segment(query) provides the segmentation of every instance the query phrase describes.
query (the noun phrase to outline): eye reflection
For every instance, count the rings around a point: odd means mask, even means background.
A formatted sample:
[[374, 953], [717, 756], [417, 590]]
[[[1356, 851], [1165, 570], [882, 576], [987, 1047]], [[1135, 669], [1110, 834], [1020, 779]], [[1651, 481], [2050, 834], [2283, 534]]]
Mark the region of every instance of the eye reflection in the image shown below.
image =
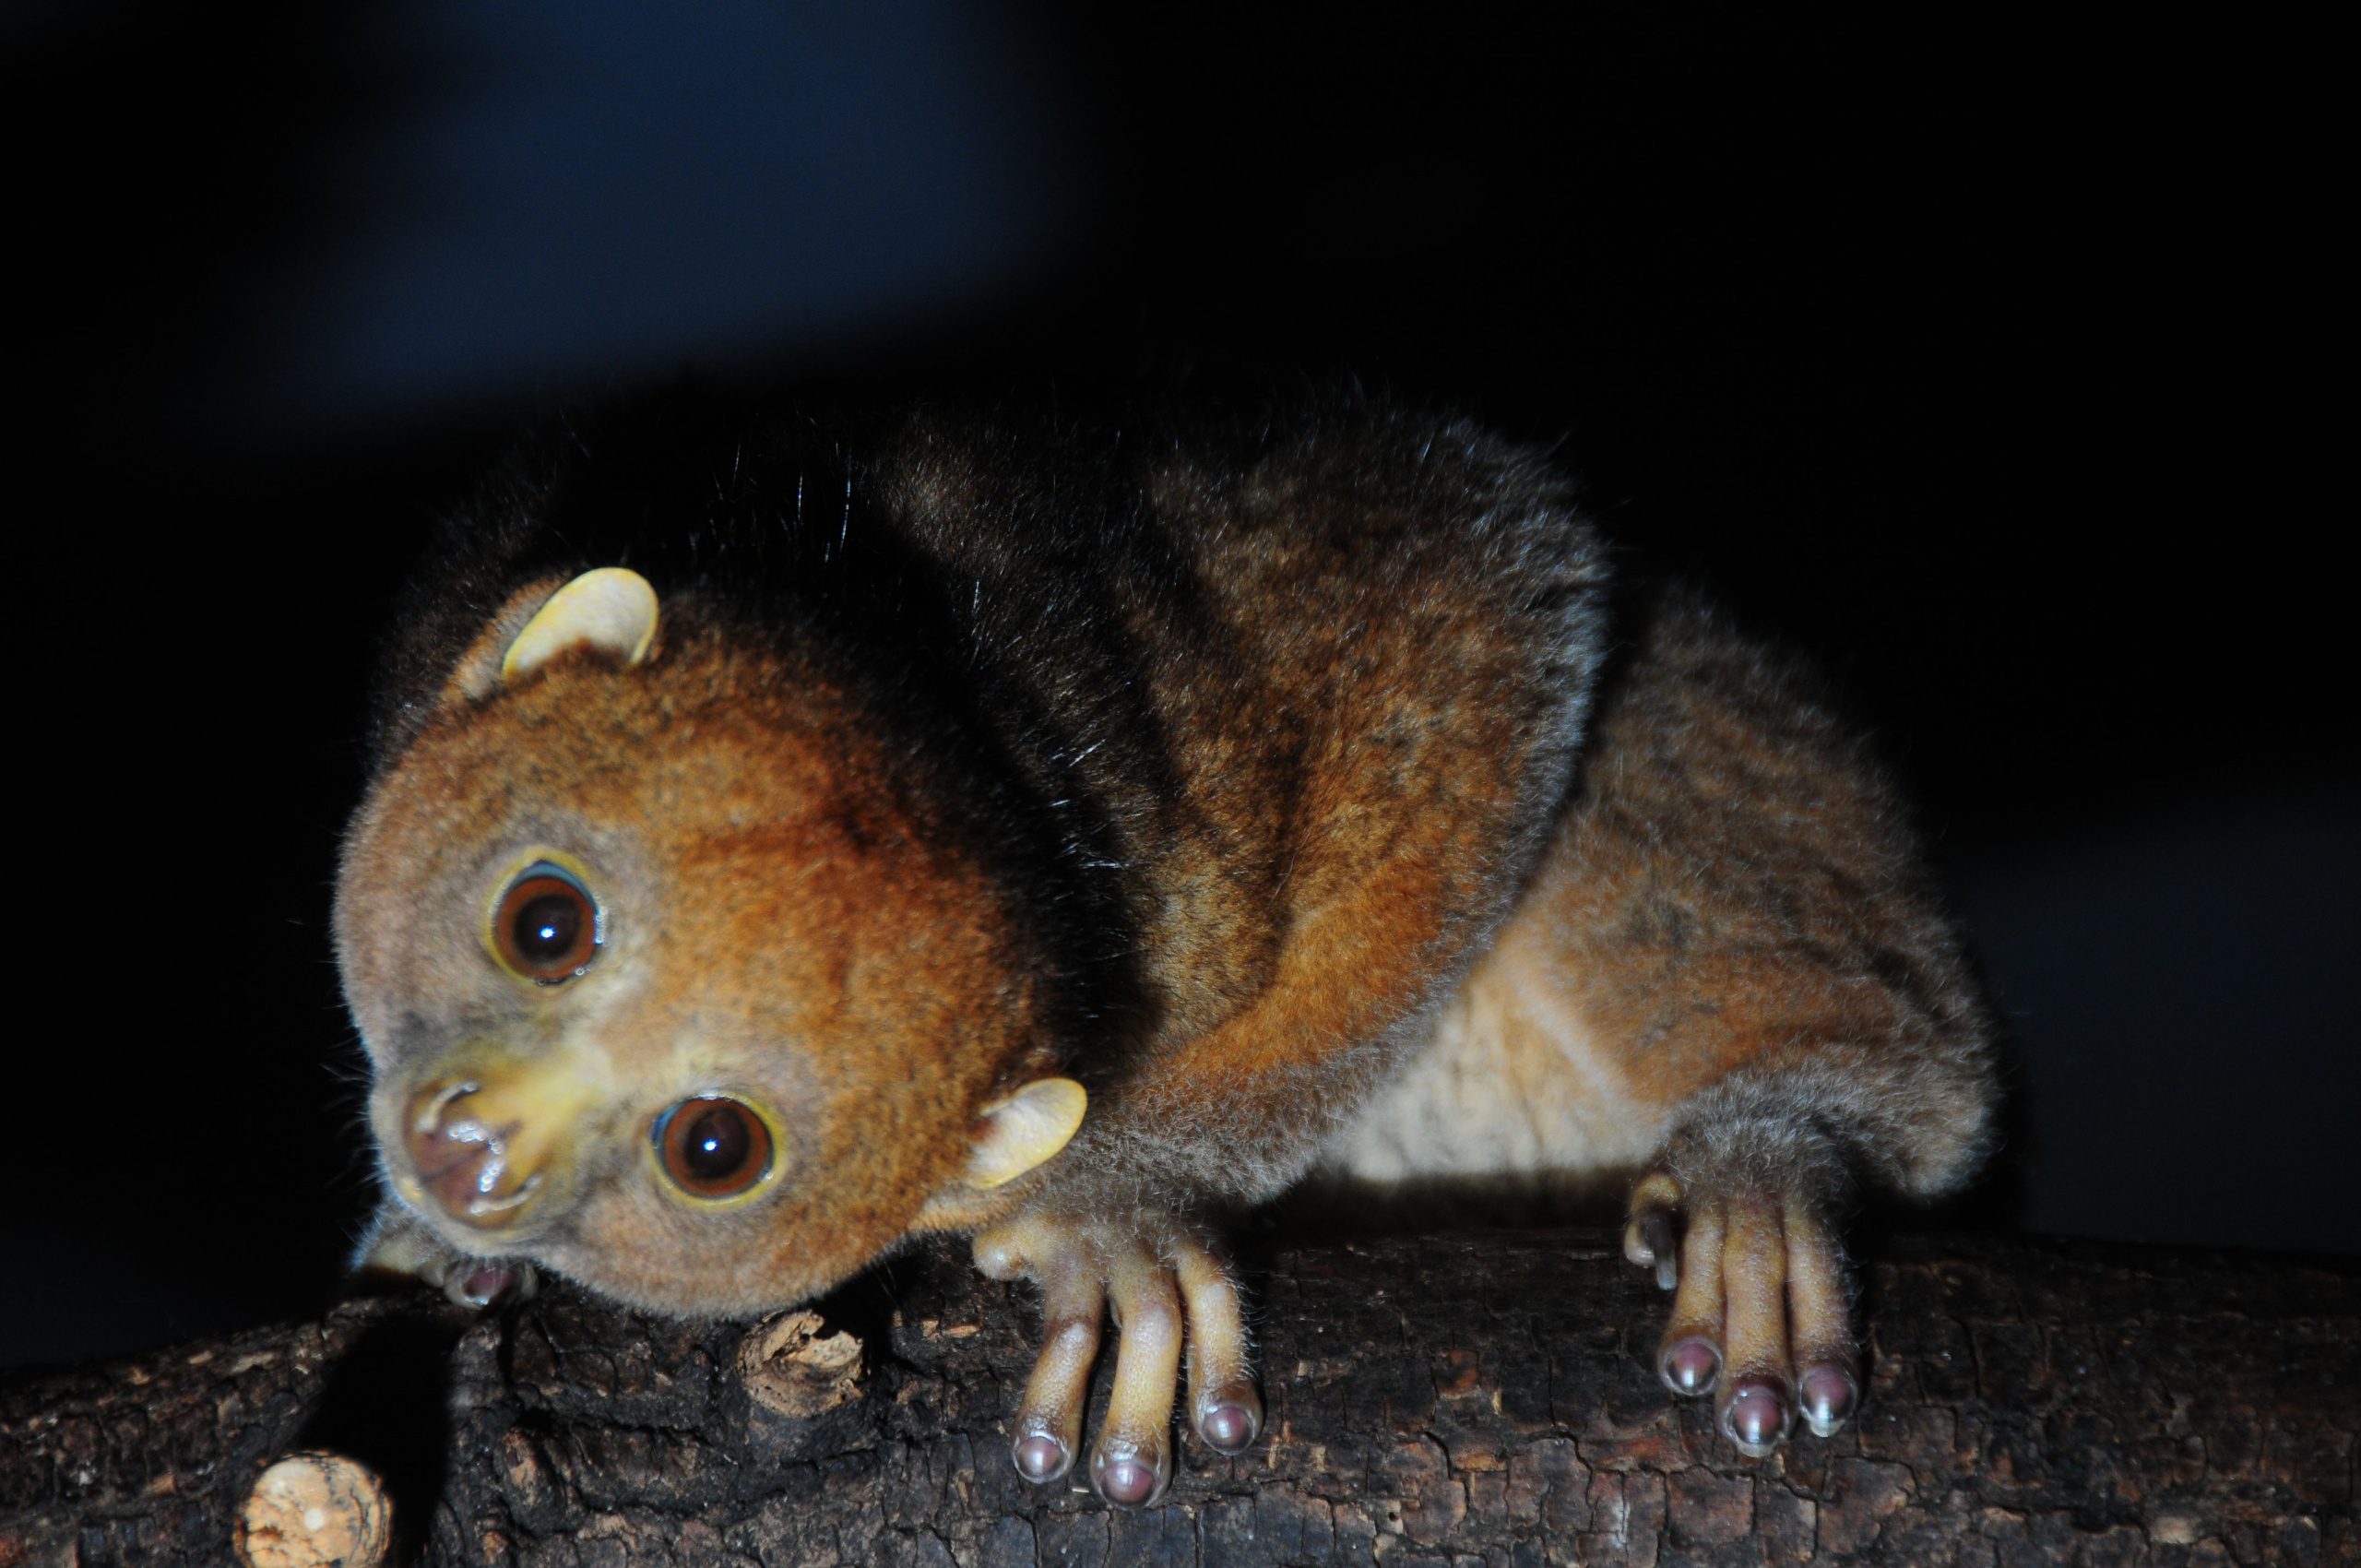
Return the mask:
[[556, 984], [575, 977], [589, 965], [603, 940], [598, 909], [580, 881], [562, 867], [543, 860], [521, 872], [504, 896], [492, 920], [492, 941], [502, 962], [517, 974], [543, 984]]
[[702, 1198], [729, 1198], [749, 1190], [768, 1172], [772, 1158], [772, 1139], [764, 1120], [743, 1103], [725, 1096], [706, 1095], [681, 1101], [659, 1115], [650, 1129], [667, 1176], [684, 1192]]

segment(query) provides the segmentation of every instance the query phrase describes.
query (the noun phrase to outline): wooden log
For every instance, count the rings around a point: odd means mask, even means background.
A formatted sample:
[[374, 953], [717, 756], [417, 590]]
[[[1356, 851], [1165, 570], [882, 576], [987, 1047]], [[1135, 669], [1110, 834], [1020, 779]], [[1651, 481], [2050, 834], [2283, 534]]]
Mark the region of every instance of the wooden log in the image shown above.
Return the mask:
[[949, 1247], [905, 1257], [798, 1316], [758, 1327], [651, 1321], [554, 1288], [506, 1315], [471, 1323], [419, 1293], [341, 1304], [321, 1320], [59, 1372], [13, 1375], [0, 1389], [0, 1564], [224, 1563], [257, 1479], [291, 1452], [329, 1452], [380, 1478], [393, 1500], [394, 1561], [447, 1564], [1387, 1564], [1391, 1568], [1660, 1563], [2205, 1564], [2361, 1561], [2354, 1503], [2361, 1403], [2361, 1263], [2036, 1241], [1900, 1238], [1882, 1244], [1864, 1283], [1870, 1387], [1860, 1420], [1833, 1440], [1801, 1435], [1769, 1461], [1744, 1461], [1714, 1434], [1703, 1406], [1669, 1400], [1649, 1370], [1663, 1302], [1605, 1238], [1591, 1233], [1508, 1232], [1287, 1246], [1252, 1262], [1270, 1430], [1245, 1457], [1226, 1461], [1187, 1443], [1168, 1501], [1149, 1512], [1111, 1513], [1086, 1492], [1024, 1485], [1007, 1462], [1008, 1424], [1031, 1354], [1031, 1303], [975, 1276]]

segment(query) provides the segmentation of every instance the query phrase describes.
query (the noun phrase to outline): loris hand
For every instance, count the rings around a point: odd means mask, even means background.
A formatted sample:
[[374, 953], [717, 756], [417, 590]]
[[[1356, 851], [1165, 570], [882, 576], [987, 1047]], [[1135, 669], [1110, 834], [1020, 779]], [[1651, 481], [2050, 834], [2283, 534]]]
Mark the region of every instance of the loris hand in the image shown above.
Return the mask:
[[1209, 1446], [1225, 1455], [1240, 1453], [1255, 1440], [1263, 1413], [1252, 1375], [1238, 1289], [1211, 1248], [1183, 1222], [1165, 1214], [1101, 1220], [1028, 1214], [980, 1232], [973, 1244], [977, 1266], [991, 1278], [1032, 1280], [1042, 1289], [1043, 1345], [1016, 1420], [1013, 1456], [1020, 1474], [1039, 1484], [1065, 1476], [1078, 1452], [1085, 1404], [1105, 1312], [1111, 1310], [1119, 1334], [1117, 1370], [1104, 1427], [1094, 1446], [1087, 1474], [1096, 1491], [1109, 1503], [1140, 1507], [1159, 1498], [1171, 1474], [1170, 1420], [1185, 1337], [1192, 1425]]
[[528, 1261], [466, 1257], [453, 1251], [406, 1211], [388, 1200], [374, 1219], [369, 1231], [354, 1253], [354, 1271], [412, 1277], [438, 1289], [455, 1304], [477, 1310], [528, 1299], [538, 1289], [538, 1272]]

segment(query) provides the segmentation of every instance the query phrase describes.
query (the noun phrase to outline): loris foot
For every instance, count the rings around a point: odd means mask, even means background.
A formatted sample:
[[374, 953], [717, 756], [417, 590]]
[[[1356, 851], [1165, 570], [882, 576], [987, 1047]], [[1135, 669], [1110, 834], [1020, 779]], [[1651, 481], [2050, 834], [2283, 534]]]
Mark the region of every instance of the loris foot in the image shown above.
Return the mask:
[[467, 1257], [454, 1252], [409, 1215], [390, 1205], [377, 1216], [354, 1254], [355, 1274], [408, 1277], [437, 1289], [455, 1304], [480, 1311], [528, 1299], [538, 1288], [538, 1272], [526, 1261]]
[[1036, 1483], [1053, 1482], [1069, 1472], [1078, 1450], [1091, 1371], [1099, 1347], [1102, 1316], [1110, 1310], [1119, 1333], [1116, 1372], [1106, 1418], [1086, 1472], [1097, 1493], [1111, 1504], [1143, 1507], [1160, 1497], [1171, 1474], [1171, 1417], [1185, 1339], [1192, 1423], [1208, 1446], [1227, 1455], [1243, 1451], [1258, 1434], [1263, 1407], [1251, 1372], [1239, 1289], [1212, 1251], [1181, 1224], [1166, 1218], [1123, 1224], [1026, 1215], [979, 1233], [973, 1243], [977, 1266], [993, 1279], [1032, 1279], [1043, 1291], [1043, 1346], [1016, 1418], [1013, 1456], [1019, 1473]]
[[1671, 1318], [1660, 1343], [1657, 1364], [1662, 1380], [1676, 1395], [1701, 1396], [1716, 1392], [1717, 1424], [1744, 1455], [1764, 1457], [1786, 1437], [1798, 1413], [1816, 1434], [1827, 1437], [1841, 1428], [1857, 1405], [1860, 1384], [1849, 1316], [1845, 1263], [1819, 1204], [1802, 1195], [1684, 1190], [1674, 1175], [1660, 1170], [1643, 1178], [1633, 1191], [1623, 1248], [1631, 1261], [1654, 1269], [1660, 1287], [1676, 1292]]

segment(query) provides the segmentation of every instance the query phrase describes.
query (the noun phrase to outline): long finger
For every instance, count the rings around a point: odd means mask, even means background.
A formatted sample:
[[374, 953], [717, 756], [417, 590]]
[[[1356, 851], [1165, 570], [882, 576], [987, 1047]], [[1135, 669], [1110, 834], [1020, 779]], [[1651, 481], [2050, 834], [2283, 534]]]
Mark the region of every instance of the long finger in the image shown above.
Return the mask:
[[1748, 1199], [1730, 1205], [1723, 1254], [1726, 1370], [1718, 1412], [1723, 1430], [1745, 1454], [1759, 1457], [1768, 1454], [1787, 1435], [1794, 1411], [1786, 1317], [1786, 1246], [1781, 1210], [1771, 1203]]
[[1055, 1265], [1042, 1280], [1044, 1317], [1042, 1347], [1027, 1383], [1016, 1421], [1012, 1455], [1019, 1473], [1037, 1484], [1054, 1481], [1068, 1472], [1077, 1453], [1090, 1375], [1099, 1347], [1105, 1297], [1095, 1272], [1080, 1258], [1072, 1258]]
[[1263, 1418], [1260, 1396], [1253, 1382], [1240, 1291], [1218, 1258], [1193, 1239], [1183, 1237], [1176, 1244], [1176, 1271], [1187, 1324], [1187, 1359], [1191, 1408], [1194, 1427], [1209, 1446], [1225, 1455], [1235, 1455], [1252, 1443]]
[[1723, 1292], [1725, 1216], [1718, 1206], [1707, 1203], [1691, 1206], [1681, 1247], [1682, 1261], [1672, 1312], [1659, 1347], [1658, 1370], [1663, 1381], [1676, 1395], [1701, 1396], [1714, 1388], [1723, 1362], [1724, 1301]]
[[1859, 1377], [1849, 1313], [1849, 1293], [1843, 1255], [1823, 1220], [1804, 1203], [1790, 1199], [1785, 1212], [1791, 1352], [1796, 1371], [1796, 1391], [1802, 1417], [1816, 1435], [1830, 1436], [1848, 1420], [1858, 1401]]
[[1171, 1275], [1143, 1247], [1133, 1245], [1110, 1261], [1108, 1282], [1120, 1332], [1116, 1372], [1106, 1420], [1092, 1454], [1091, 1481], [1103, 1499], [1118, 1505], [1143, 1506], [1158, 1497], [1169, 1478], [1171, 1453], [1169, 1431], [1180, 1358], [1182, 1321]]

